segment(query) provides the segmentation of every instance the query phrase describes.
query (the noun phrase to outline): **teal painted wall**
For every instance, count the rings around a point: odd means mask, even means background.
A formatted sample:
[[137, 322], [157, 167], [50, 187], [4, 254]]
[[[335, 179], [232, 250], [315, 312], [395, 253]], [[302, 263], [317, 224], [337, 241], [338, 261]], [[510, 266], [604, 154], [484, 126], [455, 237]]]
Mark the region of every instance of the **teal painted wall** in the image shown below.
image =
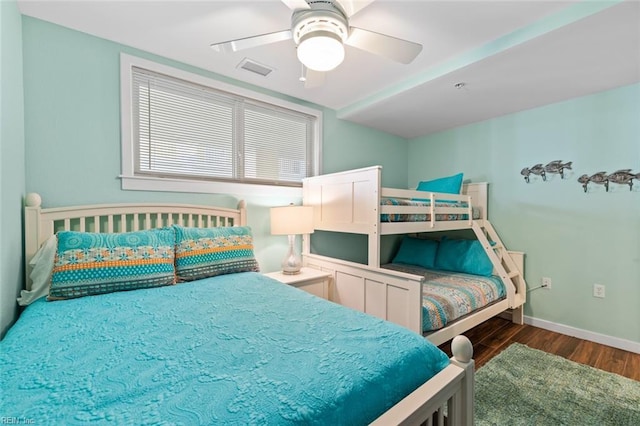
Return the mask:
[[0, 313], [0, 336], [1, 338], [17, 316], [17, 306], [15, 299], [23, 285], [22, 240], [21, 230], [22, 226], [22, 200], [25, 188], [25, 175], [23, 105], [23, 98], [21, 17], [14, 0], [0, 2], [0, 161]]
[[268, 193], [263, 196], [242, 197], [231, 193], [224, 195], [122, 191], [118, 177], [121, 172], [120, 143], [119, 54], [123, 52], [298, 103], [321, 109], [324, 116], [324, 139], [323, 156], [324, 172], [330, 172], [379, 164], [385, 168], [387, 185], [393, 185], [406, 182], [407, 140], [337, 119], [334, 111], [315, 106], [277, 93], [271, 92], [125, 46], [28, 17], [23, 17], [23, 34], [26, 154], [27, 162], [26, 192], [39, 192], [46, 206], [115, 202], [164, 201], [222, 205], [233, 208], [241, 197], [248, 203], [248, 220], [255, 237], [256, 255], [264, 271], [277, 270], [286, 252], [287, 238], [269, 236], [269, 207], [301, 201], [295, 199], [272, 197]]
[[[539, 286], [542, 277], [552, 277], [552, 290], [538, 289], [529, 292], [524, 315], [640, 343], [640, 207], [640, 182], [636, 182], [632, 192], [626, 187], [614, 185], [608, 194], [602, 187], [592, 187], [586, 195], [576, 180], [580, 175], [629, 168], [640, 173], [640, 84], [625, 87], [510, 115], [409, 141], [408, 182], [413, 187], [418, 181], [463, 171], [466, 179], [490, 182], [489, 217], [508, 248], [526, 252], [525, 277], [530, 288]], [[556, 175], [544, 182], [537, 178], [526, 184], [520, 173], [521, 169], [553, 160], [573, 161], [573, 169], [563, 181]], [[592, 296], [594, 282], [606, 285], [606, 299], [597, 299]]]

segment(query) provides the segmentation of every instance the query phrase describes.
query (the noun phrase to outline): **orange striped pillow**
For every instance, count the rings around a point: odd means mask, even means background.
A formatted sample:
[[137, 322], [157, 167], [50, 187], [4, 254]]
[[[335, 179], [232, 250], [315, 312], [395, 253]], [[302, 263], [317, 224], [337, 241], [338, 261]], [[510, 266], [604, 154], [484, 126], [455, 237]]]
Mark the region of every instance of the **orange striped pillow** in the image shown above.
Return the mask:
[[259, 272], [259, 266], [254, 256], [254, 249], [251, 228], [245, 227], [190, 228], [174, 225], [176, 236], [176, 273], [178, 282], [189, 281], [224, 274], [252, 271]]
[[116, 291], [129, 290], [175, 284], [174, 252], [175, 240], [174, 230], [170, 228], [152, 230], [113, 234], [64, 231], [58, 233], [58, 244], [50, 286], [48, 300], [64, 299], [108, 293]]

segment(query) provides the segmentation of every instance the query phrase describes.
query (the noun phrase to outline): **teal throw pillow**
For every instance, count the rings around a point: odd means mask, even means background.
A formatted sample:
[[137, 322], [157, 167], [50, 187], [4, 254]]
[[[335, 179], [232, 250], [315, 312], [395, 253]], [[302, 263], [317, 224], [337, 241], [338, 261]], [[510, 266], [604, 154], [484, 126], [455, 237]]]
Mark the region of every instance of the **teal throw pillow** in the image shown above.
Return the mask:
[[[428, 181], [420, 181], [416, 189], [416, 190], [421, 191], [442, 193], [459, 194], [461, 193], [463, 178], [463, 173], [459, 173], [452, 176], [444, 177]], [[426, 199], [413, 199], [417, 201], [430, 201]], [[445, 201], [443, 200], [435, 200], [438, 201]]]
[[397, 263], [420, 266], [429, 269], [434, 269], [437, 250], [438, 248], [438, 241], [434, 240], [410, 237], [405, 236], [402, 241], [397, 253], [391, 263]]
[[478, 240], [454, 239], [443, 237], [438, 246], [435, 262], [435, 269], [449, 271], [466, 273], [476, 275], [487, 276], [491, 276], [493, 271], [493, 265]]

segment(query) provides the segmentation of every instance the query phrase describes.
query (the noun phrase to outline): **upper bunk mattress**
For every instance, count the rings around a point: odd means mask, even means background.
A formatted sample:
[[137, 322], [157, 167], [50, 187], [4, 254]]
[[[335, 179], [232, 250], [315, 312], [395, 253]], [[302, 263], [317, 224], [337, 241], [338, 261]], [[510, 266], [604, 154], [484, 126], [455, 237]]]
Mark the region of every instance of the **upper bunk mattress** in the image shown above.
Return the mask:
[[445, 354], [420, 336], [401, 327], [326, 301], [256, 273], [247, 272], [222, 276], [165, 287], [130, 291], [51, 302], [41, 299], [28, 306], [0, 344], [1, 414], [10, 418], [35, 419], [38, 423], [71, 425], [92, 423], [137, 424], [367, 424], [450, 363]]
[[[407, 214], [385, 213], [381, 215], [381, 222], [418, 222], [431, 221], [431, 214]], [[390, 206], [409, 206], [430, 207], [430, 200], [423, 201], [391, 198], [382, 198], [379, 204]], [[459, 214], [436, 214], [436, 221], [468, 220], [468, 214], [463, 213]], [[464, 202], [458, 202], [436, 201], [436, 207], [456, 207], [454, 208], [468, 207], [468, 203]], [[481, 216], [480, 211], [477, 207], [472, 207], [472, 211], [473, 219], [479, 219]]]
[[429, 270], [424, 268], [402, 264], [386, 264], [383, 268], [424, 276], [422, 303], [422, 322], [423, 332], [435, 331], [444, 327], [453, 321], [506, 297], [506, 289], [501, 279], [496, 276], [483, 276], [454, 272]]

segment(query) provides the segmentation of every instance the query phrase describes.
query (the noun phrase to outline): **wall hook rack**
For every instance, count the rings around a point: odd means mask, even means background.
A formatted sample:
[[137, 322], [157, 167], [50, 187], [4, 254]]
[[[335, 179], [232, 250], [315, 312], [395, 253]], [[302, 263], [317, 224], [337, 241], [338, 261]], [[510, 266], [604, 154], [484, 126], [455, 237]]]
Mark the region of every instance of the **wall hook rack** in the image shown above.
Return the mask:
[[525, 167], [521, 172], [521, 175], [523, 175], [526, 182], [529, 183], [531, 174], [538, 175], [542, 177], [543, 181], [546, 181], [547, 174], [559, 174], [562, 180], [564, 177], [564, 170], [572, 170], [572, 161], [566, 162], [568, 163], [563, 163], [562, 160], [554, 160], [543, 166], [541, 162], [529, 168]]
[[628, 185], [631, 192], [634, 184], [633, 180], [640, 180], [640, 173], [634, 173], [629, 169], [621, 169], [608, 175], [605, 171], [596, 173], [590, 176], [586, 174], [584, 174], [578, 178], [578, 182], [582, 184], [585, 193], [587, 192], [589, 183], [603, 184], [607, 193], [609, 190], [609, 184], [612, 183], [622, 185]]

